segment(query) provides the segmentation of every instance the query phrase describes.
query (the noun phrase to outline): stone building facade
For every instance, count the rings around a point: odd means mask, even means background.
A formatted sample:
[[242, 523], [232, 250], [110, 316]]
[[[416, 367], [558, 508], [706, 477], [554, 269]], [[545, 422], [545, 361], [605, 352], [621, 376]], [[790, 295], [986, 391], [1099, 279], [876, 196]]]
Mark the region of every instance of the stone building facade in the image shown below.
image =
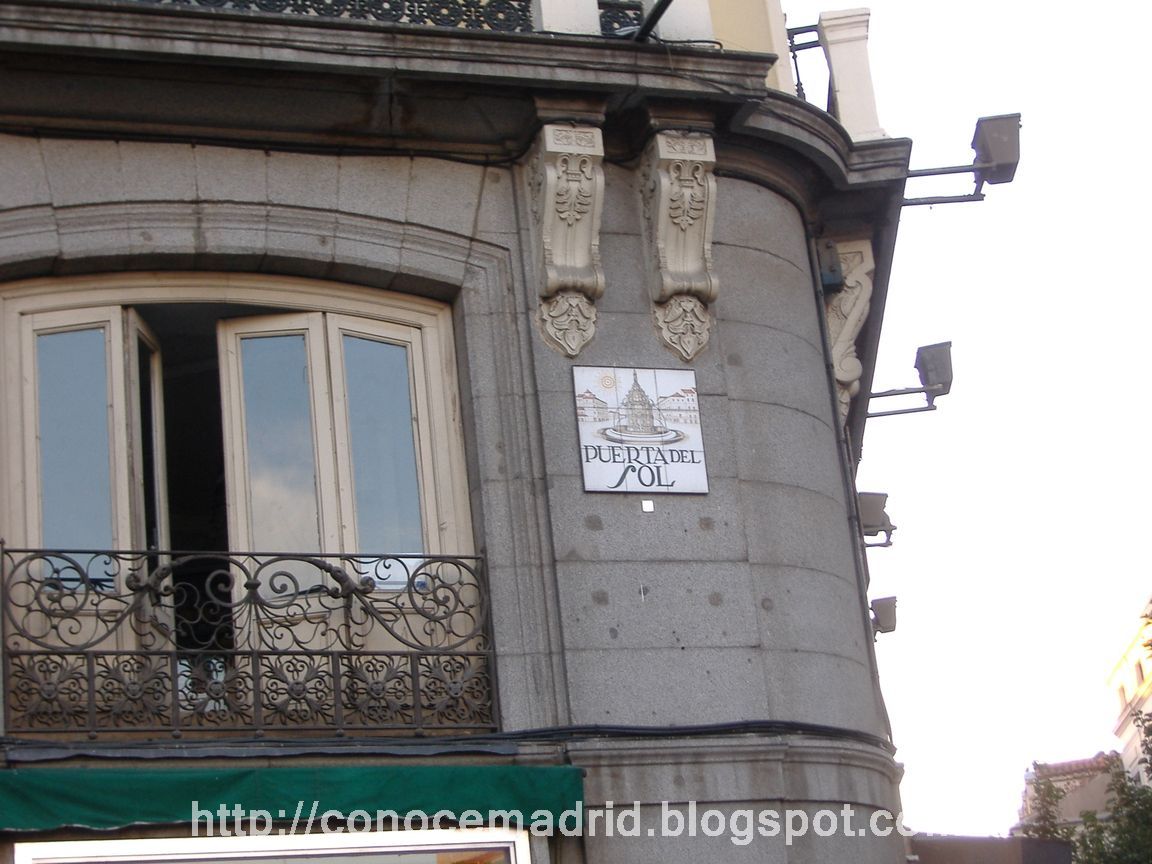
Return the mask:
[[[360, 835], [341, 854], [398, 855], [399, 841], [445, 861], [901, 861], [899, 835], [710, 836], [712, 827], [657, 837], [666, 813], [801, 811], [899, 812], [899, 775], [878, 683], [853, 480], [911, 142], [881, 134], [859, 76], [841, 74], [836, 116], [792, 96], [779, 5], [749, 2], [748, 51], [666, 40], [720, 38], [734, 24], [703, 0], [674, 3], [658, 29], [665, 43], [631, 41], [603, 16], [643, 14], [625, 4], [543, 2], [212, 4], [6, 0], [0, 7], [6, 83], [0, 93], [0, 308], [4, 675], [0, 845], [23, 863], [109, 855], [25, 844], [93, 838], [140, 839], [127, 858], [233, 854], [189, 841], [196, 802], [268, 808], [282, 827], [319, 800], [322, 810], [520, 807], [558, 813], [580, 800], [586, 817], [637, 805], [641, 836], [412, 832]], [[625, 387], [655, 369], [692, 372], [700, 425], [682, 432], [654, 418], [648, 444], [604, 439], [637, 491], [585, 492], [573, 368], [617, 370]], [[687, 449], [687, 435], [706, 453], [706, 494], [643, 481]], [[866, 23], [829, 16], [821, 30], [832, 65], [858, 63]], [[335, 854], [332, 837], [292, 837], [246, 846], [249, 855]], [[823, 279], [816, 243], [831, 240], [842, 277]]]
[[1152, 629], [1152, 599], [1142, 611], [1141, 624], [1109, 675], [1108, 684], [1118, 696], [1118, 711], [1113, 731], [1120, 742], [1120, 756], [1126, 771], [1143, 782], [1148, 782], [1147, 773], [1141, 770], [1140, 761], [1142, 755], [1140, 727], [1135, 722], [1138, 714], [1148, 714], [1152, 708]]

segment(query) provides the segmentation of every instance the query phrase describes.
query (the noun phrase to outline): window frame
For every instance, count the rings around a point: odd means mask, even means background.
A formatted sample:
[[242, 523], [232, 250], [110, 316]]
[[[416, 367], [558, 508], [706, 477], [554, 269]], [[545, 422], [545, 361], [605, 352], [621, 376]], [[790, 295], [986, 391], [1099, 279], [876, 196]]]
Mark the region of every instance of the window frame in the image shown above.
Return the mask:
[[509, 864], [532, 864], [529, 831], [482, 827], [478, 828], [446, 828], [356, 833], [272, 834], [252, 836], [114, 839], [32, 842], [14, 843], [12, 864], [174, 864], [185, 861], [202, 861], [210, 856], [221, 862], [257, 862], [268, 857], [278, 864], [280, 859], [299, 858], [286, 864], [306, 864], [308, 858], [322, 852], [348, 856], [349, 864], [368, 864], [353, 857], [393, 852], [465, 852], [471, 849], [500, 848], [509, 852]]
[[244, 339], [285, 336], [302, 336], [306, 355], [308, 404], [312, 448], [314, 493], [317, 510], [317, 543], [326, 551], [344, 551], [334, 458], [336, 435], [326, 408], [330, 404], [329, 359], [324, 350], [322, 313], [291, 312], [274, 315], [225, 319], [217, 323], [218, 351], [220, 369], [223, 430], [228, 511], [228, 533], [230, 542], [245, 550], [265, 552], [306, 552], [309, 548], [272, 548], [254, 541], [253, 482], [251, 478], [244, 373], [242, 355]]
[[38, 340], [42, 337], [60, 334], [99, 331], [103, 341], [107, 436], [108, 505], [109, 519], [107, 527], [113, 546], [125, 542], [132, 532], [130, 480], [133, 461], [130, 448], [125, 359], [122, 349], [124, 342], [123, 312], [119, 307], [100, 306], [95, 308], [40, 311], [21, 316], [17, 346], [18, 362], [22, 371], [19, 405], [24, 419], [20, 431], [25, 444], [22, 455], [24, 502], [27, 535], [39, 544], [44, 542], [44, 500], [41, 487], [42, 472], [38, 361]]
[[[437, 447], [428, 424], [420, 419], [429, 416], [428, 395], [416, 383], [430, 378], [425, 365], [422, 332], [409, 328], [401, 328], [389, 322], [380, 322], [334, 313], [325, 313], [324, 318], [328, 361], [343, 373], [342, 384], [347, 382], [346, 336], [397, 346], [405, 350], [408, 370], [412, 441], [414, 449], [416, 481], [421, 524], [425, 545], [434, 519], [441, 508], [437, 484], [426, 482], [426, 478], [434, 476]], [[347, 387], [333, 386], [331, 394], [333, 417], [333, 436], [336, 446], [337, 485], [341, 514], [356, 514], [356, 492], [351, 422]], [[362, 547], [359, 537], [359, 520], [355, 515], [350, 519], [344, 519], [343, 540], [346, 546], [370, 552], [379, 551], [423, 554], [426, 550], [381, 550]], [[337, 373], [332, 371], [332, 381], [336, 383]]]

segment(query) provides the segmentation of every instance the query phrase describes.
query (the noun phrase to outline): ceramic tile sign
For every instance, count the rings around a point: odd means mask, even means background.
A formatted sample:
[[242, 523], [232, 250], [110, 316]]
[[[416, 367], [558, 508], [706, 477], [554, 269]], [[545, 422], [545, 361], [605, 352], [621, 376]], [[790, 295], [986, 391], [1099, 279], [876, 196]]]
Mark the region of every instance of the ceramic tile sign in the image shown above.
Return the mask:
[[580, 457], [585, 492], [708, 493], [708, 483], [694, 370], [574, 366], [573, 370], [575, 402], [579, 436]]

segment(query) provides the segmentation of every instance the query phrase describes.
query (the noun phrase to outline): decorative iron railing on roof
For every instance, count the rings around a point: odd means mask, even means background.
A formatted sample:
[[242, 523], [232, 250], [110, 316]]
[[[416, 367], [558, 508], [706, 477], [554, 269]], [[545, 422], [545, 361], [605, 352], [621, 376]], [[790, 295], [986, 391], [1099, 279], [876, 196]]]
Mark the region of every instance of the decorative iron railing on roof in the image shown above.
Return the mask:
[[482, 559], [465, 557], [27, 550], [0, 547], [0, 583], [3, 589], [3, 666], [5, 733], [15, 737], [49, 733], [97, 738], [254, 734], [263, 735], [440, 734], [488, 731], [495, 728], [492, 645]]
[[601, 33], [605, 36], [625, 35], [638, 29], [642, 23], [645, 15], [644, 3], [639, 0], [599, 0], [598, 5], [600, 16]]
[[136, 0], [149, 5], [291, 15], [333, 19], [341, 19], [505, 32], [533, 32], [531, 0], [401, 0]]

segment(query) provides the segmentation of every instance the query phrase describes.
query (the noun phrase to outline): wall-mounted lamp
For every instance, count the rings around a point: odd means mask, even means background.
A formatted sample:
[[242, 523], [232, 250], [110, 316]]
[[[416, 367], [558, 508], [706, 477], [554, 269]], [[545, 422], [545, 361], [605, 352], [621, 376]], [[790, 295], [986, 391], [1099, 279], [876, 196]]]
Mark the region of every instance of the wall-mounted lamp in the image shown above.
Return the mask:
[[867, 537], [884, 535], [884, 541], [877, 543], [864, 543], [868, 547], [887, 547], [892, 545], [891, 535], [896, 529], [885, 509], [887, 497], [887, 493], [857, 492], [858, 509], [861, 533]]
[[950, 351], [951, 341], [920, 347], [917, 351], [915, 364], [922, 386], [917, 388], [904, 388], [885, 391], [871, 394], [870, 399], [924, 393], [927, 401], [927, 406], [872, 413], [867, 414], [868, 418], [932, 411], [936, 410], [935, 399], [950, 392], [953, 377]]
[[969, 195], [936, 196], [906, 199], [901, 203], [905, 206], [984, 200], [982, 189], [985, 182], [993, 185], [1012, 182], [1020, 157], [1020, 113], [979, 118], [971, 145], [977, 156], [972, 165], [910, 170], [906, 176], [912, 178], [961, 173], [971, 173], [975, 175], [975, 191]]
[[890, 633], [896, 629], [896, 609], [897, 597], [877, 598], [871, 601], [870, 607], [872, 612], [872, 624], [874, 633]]

